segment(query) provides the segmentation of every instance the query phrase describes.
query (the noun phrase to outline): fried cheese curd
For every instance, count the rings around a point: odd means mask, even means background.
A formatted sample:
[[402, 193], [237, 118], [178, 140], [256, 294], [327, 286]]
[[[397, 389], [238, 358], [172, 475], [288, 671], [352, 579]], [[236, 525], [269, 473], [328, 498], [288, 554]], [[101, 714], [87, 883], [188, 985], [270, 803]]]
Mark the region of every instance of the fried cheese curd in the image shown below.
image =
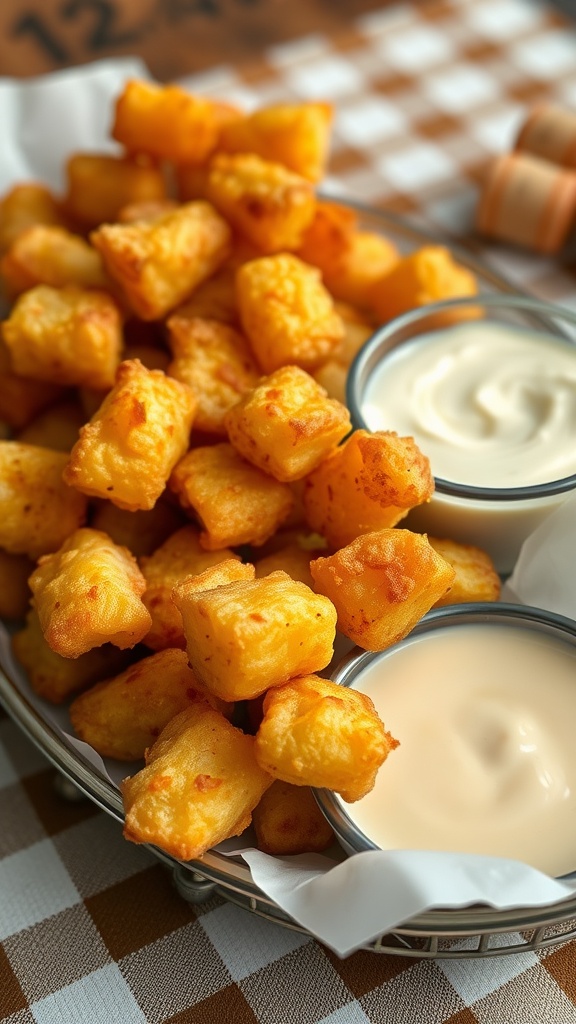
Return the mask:
[[141, 599], [145, 588], [145, 581], [132, 554], [126, 549], [114, 544], [106, 534], [88, 527], [73, 532], [58, 551], [40, 558], [29, 582], [44, 637], [52, 650], [64, 657], [74, 658], [107, 642], [122, 649], [133, 647], [143, 639], [151, 626], [151, 618]]
[[271, 855], [285, 856], [313, 852], [321, 852], [327, 849], [335, 839], [333, 831], [318, 805], [310, 788], [306, 786], [296, 786], [277, 779], [266, 791], [253, 812], [252, 819], [258, 849]]
[[217, 582], [217, 568], [187, 579], [174, 588], [174, 598], [182, 616], [190, 666], [209, 691], [222, 699], [230, 701], [251, 699], [292, 677], [322, 670], [329, 664], [333, 654], [336, 625], [336, 611], [329, 599], [314, 592], [304, 584], [291, 578], [284, 571], [277, 571], [264, 578], [240, 579], [222, 585]]
[[64, 482], [62, 475], [68, 459], [67, 453], [9, 440], [0, 440], [0, 547], [12, 554], [24, 554], [33, 560], [60, 547], [73, 531], [85, 523], [87, 511], [87, 498]]
[[451, 604], [471, 602], [498, 601], [501, 590], [501, 580], [489, 555], [483, 550], [472, 545], [464, 544], [448, 539], [428, 536], [429, 543], [455, 570], [455, 578], [446, 593], [435, 602], [435, 607]]
[[313, 186], [303, 177], [289, 170], [281, 164], [267, 161], [252, 153], [241, 153], [230, 155], [222, 153], [215, 156], [209, 166], [205, 187], [205, 196], [228, 221], [231, 225], [251, 242], [263, 253], [271, 253], [298, 248], [305, 230], [313, 219], [316, 202]]
[[270, 774], [257, 763], [254, 752], [255, 739], [234, 726], [207, 703], [199, 701], [171, 719], [147, 754], [145, 767], [121, 784], [125, 813], [124, 836], [132, 842], [154, 844], [181, 860], [199, 859], [211, 847], [229, 837], [241, 834], [250, 825], [252, 812], [273, 780]]
[[261, 380], [230, 409], [224, 420], [230, 442], [244, 458], [278, 480], [288, 482], [304, 478], [334, 448], [351, 429], [350, 413], [345, 406], [330, 398], [321, 386], [305, 370], [295, 366], [284, 366]]
[[42, 182], [29, 182], [14, 185], [0, 200], [0, 253], [4, 253], [12, 243], [26, 228], [41, 224], [63, 226], [63, 219], [61, 205], [51, 191]]
[[17, 432], [25, 427], [40, 413], [63, 398], [66, 393], [64, 387], [24, 378], [14, 373], [8, 348], [0, 335], [0, 421]]
[[184, 301], [197, 285], [209, 277], [222, 264], [229, 252], [231, 228], [210, 203], [199, 201], [183, 204], [153, 220], [124, 224], [116, 223], [103, 225], [91, 232], [90, 239], [101, 257], [106, 270], [119, 289], [132, 312], [144, 321], [160, 319]]
[[64, 209], [69, 216], [85, 228], [94, 228], [104, 222], [118, 221], [121, 209], [130, 203], [152, 202], [163, 201], [166, 197], [166, 187], [161, 169], [148, 159], [84, 152], [72, 154], [66, 165], [67, 190], [64, 200]]
[[336, 312], [332, 298], [322, 282], [320, 272], [291, 253], [281, 253], [256, 259], [243, 264], [237, 272], [237, 292], [241, 323], [263, 372], [270, 373], [284, 365], [296, 365], [308, 370], [320, 365], [338, 346], [344, 334], [342, 319]]
[[406, 636], [427, 611], [443, 596], [455, 578], [455, 570], [431, 545], [426, 536], [397, 528], [363, 534], [351, 543], [332, 554], [311, 561], [310, 568], [316, 590], [329, 598], [337, 609], [339, 631], [365, 650], [382, 650]]
[[275, 778], [296, 785], [307, 785], [317, 788], [327, 788], [340, 794], [346, 802], [354, 802], [367, 794], [373, 787], [377, 771], [398, 743], [384, 727], [369, 696], [311, 673], [268, 690], [263, 703], [263, 718], [255, 738], [255, 751], [258, 764]]
[[195, 701], [202, 699], [223, 713], [231, 711], [227, 705], [212, 697], [198, 681], [188, 664], [186, 654], [181, 650], [168, 648], [138, 661], [116, 676], [97, 683], [75, 698], [69, 708], [70, 720], [77, 736], [89, 744], [102, 756], [124, 761], [134, 761], [144, 758], [146, 750], [153, 744], [169, 721]]
[[329, 151], [330, 133], [333, 116], [333, 108], [329, 103], [310, 102], [298, 104], [272, 104], [261, 108], [248, 115], [231, 119], [222, 126], [218, 142], [218, 149], [230, 153], [254, 153], [265, 159], [281, 164], [314, 183], [318, 182], [324, 174]]
[[193, 95], [178, 85], [171, 84], [165, 85], [133, 79], [128, 81], [116, 102], [111, 135], [132, 154], [147, 154], [161, 160], [172, 161], [177, 164], [188, 163], [196, 164], [204, 162], [215, 147], [221, 124], [221, 116], [218, 104], [209, 98]]
[[335, 449], [306, 477], [303, 498], [306, 519], [310, 528], [325, 537], [330, 546], [336, 549], [348, 544], [361, 534], [395, 526], [413, 508], [429, 500], [434, 490], [434, 482], [428, 459], [424, 456], [412, 437], [400, 437], [395, 432], [356, 430], [340, 446]]
[[2, 326], [4, 340], [9, 350], [13, 369], [19, 375], [66, 386], [85, 386], [104, 389], [112, 387], [120, 360], [123, 341], [121, 313], [113, 299], [105, 292], [69, 286], [58, 289], [45, 285], [39, 285], [20, 295]]
[[256, 385], [260, 376], [260, 371], [247, 341], [241, 333], [229, 324], [213, 319], [186, 315], [176, 312], [167, 321], [168, 341], [173, 357], [166, 370], [170, 376], [188, 385], [194, 393], [197, 401], [195, 428], [205, 432], [226, 437], [227, 433], [224, 420], [226, 414], [244, 394]]
[[13, 634], [11, 642], [14, 655], [26, 672], [32, 689], [39, 697], [56, 705], [63, 704], [77, 693], [108, 677], [124, 670], [133, 656], [130, 650], [121, 650], [108, 643], [90, 650], [76, 658], [64, 657], [53, 650], [45, 639], [36, 609], [30, 608], [23, 627]]
[[242, 458], [229, 443], [223, 442], [190, 450], [176, 466], [168, 482], [169, 488], [178, 498], [183, 508], [190, 511], [197, 516], [203, 528], [200, 535], [200, 543], [207, 551], [248, 544], [260, 546], [286, 521], [294, 505], [294, 498], [289, 486], [276, 480]]
[[44, 284], [57, 288], [72, 284], [79, 287], [107, 289], [108, 281], [100, 255], [84, 238], [63, 227], [38, 224], [30, 227], [17, 236], [0, 261], [0, 275], [8, 295], [12, 299], [38, 284]]
[[64, 474], [64, 481], [83, 494], [108, 499], [120, 508], [131, 511], [152, 509], [164, 490], [172, 469], [187, 450], [196, 404], [192, 391], [185, 385], [156, 370], [148, 370], [137, 360], [127, 360], [120, 364], [116, 376], [116, 382], [91, 420], [81, 429], [79, 439], [72, 450]]
[[146, 590], [142, 598], [151, 615], [152, 623], [149, 631], [143, 639], [143, 643], [154, 651], [169, 647], [186, 648], [186, 642], [181, 615], [172, 597], [173, 588], [190, 575], [197, 575], [214, 565], [233, 559], [240, 563], [239, 557], [229, 548], [211, 552], [204, 549], [200, 543], [199, 531], [192, 523], [175, 531], [149, 556], [140, 557], [139, 563], [146, 582]]

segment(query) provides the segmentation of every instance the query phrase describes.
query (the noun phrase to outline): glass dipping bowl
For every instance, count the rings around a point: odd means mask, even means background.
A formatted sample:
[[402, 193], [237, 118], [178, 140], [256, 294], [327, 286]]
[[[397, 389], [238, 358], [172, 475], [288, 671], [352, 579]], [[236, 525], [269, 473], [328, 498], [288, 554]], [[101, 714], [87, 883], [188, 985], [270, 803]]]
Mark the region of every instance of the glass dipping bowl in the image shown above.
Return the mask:
[[[450, 300], [421, 307], [401, 315], [378, 329], [359, 351], [350, 368], [347, 384], [347, 402], [355, 428], [394, 430], [401, 434], [412, 434], [422, 451], [427, 455], [425, 434], [388, 420], [384, 409], [377, 425], [367, 403], [367, 393], [377, 371], [381, 382], [400, 356], [408, 369], [410, 361], [431, 338], [469, 324], [498, 325], [565, 345], [574, 360], [572, 391], [573, 416], [576, 425], [576, 314], [566, 309], [520, 295], [480, 295], [472, 298]], [[523, 542], [539, 523], [576, 489], [576, 472], [558, 479], [513, 486], [492, 486], [444, 478], [435, 472], [433, 459], [429, 455], [435, 479], [435, 492], [429, 502], [412, 510], [401, 523], [403, 527], [483, 548], [491, 556], [498, 571], [505, 576], [512, 571]], [[576, 457], [576, 431], [571, 442]], [[475, 457], [472, 451], [469, 460], [472, 465]]]
[[[349, 855], [368, 850], [397, 848], [393, 834], [420, 838], [409, 849], [443, 849], [444, 835], [458, 838], [453, 853], [476, 840], [471, 821], [478, 807], [484, 816], [476, 828], [482, 844], [487, 814], [483, 801], [492, 798], [496, 824], [485, 845], [495, 844], [493, 849], [472, 849], [468, 852], [510, 857], [497, 844], [513, 842], [527, 851], [518, 860], [542, 857], [550, 863], [539, 868], [562, 878], [576, 872], [576, 834], [573, 828], [566, 828], [556, 850], [551, 822], [558, 824], [566, 793], [551, 801], [556, 770], [562, 787], [569, 785], [572, 769], [562, 758], [571, 753], [570, 713], [560, 695], [576, 702], [576, 691], [571, 698], [572, 671], [576, 663], [576, 622], [558, 614], [521, 604], [486, 602], [441, 607], [426, 614], [406, 638], [380, 652], [368, 652], [356, 647], [341, 660], [330, 677], [340, 685], [356, 688], [372, 698], [385, 725], [401, 743], [389, 756], [391, 772], [394, 758], [404, 755], [404, 767], [386, 790], [387, 762], [380, 768], [382, 786], [355, 803], [347, 803], [330, 789], [314, 789], [315, 797], [344, 851]], [[471, 669], [455, 673], [457, 686], [447, 688], [444, 704], [439, 677], [450, 673], [470, 643]], [[487, 782], [465, 800], [465, 810], [458, 802], [468, 788], [470, 763], [478, 780], [485, 771]], [[515, 674], [513, 663], [491, 673], [502, 652], [517, 657]], [[411, 802], [406, 786], [420, 788], [423, 807]], [[404, 822], [395, 821], [395, 799], [407, 808]], [[536, 767], [547, 776], [533, 785], [527, 783]], [[534, 751], [520, 776], [517, 771], [532, 742]], [[528, 679], [518, 671], [523, 659], [529, 662]], [[536, 807], [526, 794], [539, 793]], [[448, 795], [455, 778], [455, 796]], [[454, 747], [448, 740], [454, 727]], [[427, 760], [432, 748], [434, 764]], [[551, 864], [564, 866], [552, 872]], [[412, 727], [405, 728], [409, 714]], [[393, 823], [388, 837], [387, 822]], [[524, 726], [536, 725], [526, 733]]]

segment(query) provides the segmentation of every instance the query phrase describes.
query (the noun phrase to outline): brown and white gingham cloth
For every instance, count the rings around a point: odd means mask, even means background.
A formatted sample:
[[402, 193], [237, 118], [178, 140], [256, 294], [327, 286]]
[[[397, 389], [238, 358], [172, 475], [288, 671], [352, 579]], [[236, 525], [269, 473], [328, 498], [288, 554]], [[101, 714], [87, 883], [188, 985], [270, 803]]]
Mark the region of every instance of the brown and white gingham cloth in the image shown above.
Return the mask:
[[[360, 952], [342, 961], [308, 936], [265, 921], [218, 898], [192, 908], [177, 895], [167, 870], [148, 852], [123, 841], [120, 826], [88, 801], [67, 804], [54, 792], [54, 770], [9, 719], [0, 715], [0, 1022], [13, 1024], [336, 1024], [576, 1024], [576, 941], [538, 954], [531, 952], [474, 960], [417, 960]], [[425, 0], [384, 7], [359, 19], [336, 39], [316, 35], [267, 51], [259, 62], [241, 69], [224, 67], [185, 80], [188, 87], [255, 106], [276, 100], [330, 98], [337, 109], [328, 191], [411, 215], [468, 244], [523, 289], [575, 308], [575, 271], [569, 245], [560, 257], [545, 259], [497, 245], [486, 246], [473, 232], [473, 215], [484, 166], [494, 154], [507, 150], [533, 101], [545, 99], [576, 108], [576, 29], [553, 9], [533, 0]]]

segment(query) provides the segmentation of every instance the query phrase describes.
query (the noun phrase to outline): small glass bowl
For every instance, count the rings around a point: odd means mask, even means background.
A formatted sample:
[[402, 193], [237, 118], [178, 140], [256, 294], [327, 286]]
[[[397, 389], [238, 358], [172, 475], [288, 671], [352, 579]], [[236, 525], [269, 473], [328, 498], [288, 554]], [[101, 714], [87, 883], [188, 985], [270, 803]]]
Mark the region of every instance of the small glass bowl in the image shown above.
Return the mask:
[[[411, 511], [401, 526], [483, 548], [490, 554], [498, 571], [505, 576], [512, 571], [523, 542], [546, 516], [556, 508], [576, 487], [576, 473], [561, 479], [530, 485], [507, 487], [477, 486], [435, 476], [435, 491], [431, 501]], [[355, 428], [374, 429], [365, 418], [365, 395], [373, 372], [388, 360], [393, 360], [398, 346], [426, 344], [426, 335], [465, 323], [480, 322], [511, 326], [557, 339], [576, 349], [576, 313], [522, 295], [482, 295], [463, 299], [448, 300], [415, 309], [396, 318], [377, 330], [360, 350], [350, 368], [347, 384], [347, 402]], [[426, 455], [425, 439], [415, 437], [417, 442]], [[391, 422], [385, 429], [396, 430], [396, 426]]]
[[[576, 649], [576, 621], [552, 612], [529, 606], [502, 602], [488, 602], [446, 606], [433, 610], [425, 615], [407, 637], [383, 651], [369, 652], [356, 647], [341, 660], [331, 675], [332, 680], [341, 685], [355, 687], [364, 672], [380, 660], [391, 658], [416, 637], [429, 636], [447, 628], [481, 625], [522, 628], [543, 638], [547, 636], [560, 641]], [[364, 851], [383, 849], [374, 840], [364, 833], [354, 818], [355, 804], [346, 803], [339, 795], [329, 789], [314, 789], [314, 795], [319, 806], [331, 826], [342, 849], [349, 855]], [[574, 854], [574, 869], [576, 872], [576, 848]], [[574, 874], [565, 877], [576, 878]], [[389, 723], [393, 731], [393, 723]]]

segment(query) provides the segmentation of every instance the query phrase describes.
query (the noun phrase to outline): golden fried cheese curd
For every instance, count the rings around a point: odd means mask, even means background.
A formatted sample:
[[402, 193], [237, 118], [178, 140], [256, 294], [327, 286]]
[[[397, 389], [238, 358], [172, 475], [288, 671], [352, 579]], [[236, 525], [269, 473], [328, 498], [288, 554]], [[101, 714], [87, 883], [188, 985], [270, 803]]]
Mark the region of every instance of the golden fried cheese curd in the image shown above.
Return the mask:
[[214, 156], [209, 166], [205, 189], [206, 197], [237, 231], [243, 235], [263, 253], [271, 253], [298, 248], [305, 230], [313, 218], [316, 202], [313, 186], [309, 181], [278, 163], [267, 161], [253, 153], [221, 154]]
[[242, 833], [250, 823], [253, 810], [272, 781], [272, 777], [258, 765], [254, 753], [254, 738], [242, 732], [208, 704], [198, 701], [172, 719], [147, 754], [147, 765], [134, 776], [123, 781], [121, 787], [125, 811], [124, 837], [135, 843], [151, 843], [183, 861], [200, 858], [207, 850], [225, 839]]
[[183, 204], [152, 221], [142, 221], [126, 224], [103, 224], [90, 234], [91, 241], [100, 254], [107, 272], [120, 289], [127, 303], [135, 315], [146, 321], [160, 319], [184, 301], [198, 285], [218, 269], [229, 253], [231, 233], [230, 226], [208, 202], [199, 201]]
[[4, 253], [22, 231], [37, 224], [62, 225], [62, 212], [59, 203], [51, 191], [43, 183], [31, 181], [14, 185], [0, 198], [0, 253]]
[[211, 697], [201, 685], [188, 665], [186, 654], [182, 650], [169, 648], [139, 660], [118, 675], [104, 679], [76, 697], [69, 707], [70, 720], [77, 736], [95, 749], [101, 756], [126, 761], [139, 760], [156, 740], [167, 723], [193, 702], [203, 699], [223, 713], [230, 710], [227, 705]]
[[303, 785], [334, 790], [346, 801], [353, 802], [366, 795], [373, 787], [377, 772], [397, 743], [381, 722], [370, 698], [357, 691], [312, 674], [307, 674], [269, 690], [264, 699], [263, 707], [264, 715], [256, 735], [255, 750], [258, 764], [276, 778], [298, 786]]
[[197, 399], [195, 429], [227, 437], [224, 422], [225, 414], [244, 394], [256, 384], [260, 376], [260, 372], [247, 341], [235, 328], [216, 319], [209, 319], [175, 313], [167, 321], [168, 341], [173, 357], [167, 369], [169, 375], [191, 387]]
[[271, 855], [284, 856], [325, 851], [334, 840], [334, 833], [315, 799], [310, 787], [293, 785], [277, 779], [263, 796], [253, 812], [252, 819], [258, 849]]
[[333, 548], [343, 547], [363, 533], [394, 526], [413, 508], [430, 499], [434, 489], [434, 481], [428, 460], [419, 449], [412, 437], [401, 437], [390, 431], [355, 430], [341, 445], [336, 448], [306, 477], [303, 495], [304, 510], [309, 527], [323, 536]]
[[176, 163], [203, 163], [216, 144], [221, 121], [217, 102], [203, 96], [193, 95], [177, 84], [160, 84], [143, 80], [132, 79], [127, 81], [116, 102], [111, 133], [113, 138], [120, 142], [131, 154], [148, 154], [160, 160], [166, 160]]
[[222, 127], [217, 148], [232, 153], [255, 153], [267, 160], [276, 161], [312, 182], [320, 181], [324, 173], [328, 156], [333, 109], [330, 104], [323, 102], [306, 102], [298, 104], [282, 103], [264, 106], [245, 116], [232, 119]]
[[100, 254], [83, 237], [59, 226], [38, 224], [28, 228], [17, 236], [0, 261], [0, 273], [8, 295], [12, 298], [39, 284], [45, 284], [56, 288], [71, 285], [80, 287], [106, 289], [109, 283]]
[[182, 615], [190, 664], [198, 677], [212, 693], [227, 701], [250, 699], [293, 677], [323, 669], [329, 664], [333, 654], [336, 624], [336, 611], [329, 599], [314, 592], [304, 584], [291, 578], [284, 571], [277, 571], [264, 578], [240, 580], [208, 589], [201, 577], [186, 579], [174, 589], [174, 598]]
[[169, 647], [186, 648], [186, 642], [181, 615], [172, 597], [173, 588], [188, 576], [198, 575], [210, 567], [231, 559], [240, 560], [228, 547], [211, 553], [207, 551], [200, 544], [199, 531], [192, 523], [178, 529], [159, 546], [151, 555], [139, 558], [140, 567], [146, 581], [146, 589], [143, 600], [151, 615], [152, 625], [142, 642], [154, 651]]
[[344, 405], [330, 398], [321, 386], [304, 370], [297, 366], [284, 366], [263, 378], [228, 411], [224, 420], [230, 441], [243, 457], [276, 479], [286, 482], [301, 479], [314, 469], [351, 429], [350, 414]]
[[39, 285], [28, 290], [17, 299], [9, 315], [2, 325], [3, 336], [10, 353], [13, 370], [19, 375], [62, 385], [106, 389], [112, 387], [120, 360], [123, 343], [122, 318], [119, 308], [108, 293], [74, 286], [55, 288], [45, 285]]
[[183, 508], [196, 514], [203, 528], [200, 535], [200, 543], [206, 550], [214, 550], [246, 544], [261, 545], [284, 523], [293, 509], [295, 500], [289, 486], [274, 479], [243, 459], [230, 444], [223, 442], [190, 450], [180, 461], [170, 477], [169, 487], [177, 496]]
[[332, 298], [322, 282], [319, 270], [307, 264], [291, 253], [282, 253], [251, 260], [240, 267], [237, 273], [237, 292], [241, 323], [263, 372], [270, 373], [284, 365], [297, 365], [309, 370], [319, 365], [337, 348], [344, 334], [342, 319], [336, 312]]
[[151, 618], [141, 599], [145, 588], [145, 581], [135, 559], [127, 549], [114, 544], [105, 533], [88, 528], [83, 528], [73, 532], [59, 550], [41, 558], [29, 581], [44, 637], [51, 648], [64, 657], [74, 658], [107, 642], [122, 649], [134, 647], [147, 633], [151, 624]]
[[501, 591], [501, 580], [488, 553], [473, 545], [463, 544], [450, 539], [428, 536], [428, 540], [431, 545], [455, 570], [454, 580], [444, 595], [435, 603], [435, 607], [459, 603], [489, 601], [497, 601]]
[[25, 625], [12, 635], [12, 650], [17, 660], [25, 670], [32, 689], [39, 697], [56, 705], [62, 704], [75, 694], [100, 681], [125, 669], [132, 658], [132, 651], [121, 650], [109, 644], [90, 650], [73, 659], [58, 654], [46, 643], [37, 613], [33, 607], [27, 614]]
[[382, 650], [406, 636], [427, 611], [442, 597], [454, 580], [455, 570], [431, 545], [426, 536], [398, 528], [390, 528], [361, 535], [348, 545], [329, 555], [311, 561], [310, 567], [316, 590], [330, 598], [338, 612], [338, 630], [366, 650]]
[[129, 203], [165, 201], [166, 187], [161, 169], [152, 160], [99, 153], [77, 152], [70, 157], [66, 166], [67, 187], [64, 204], [67, 213], [84, 228], [92, 228], [104, 222], [113, 222], [119, 220], [119, 211]]
[[64, 482], [62, 475], [68, 459], [67, 453], [9, 440], [0, 440], [0, 547], [13, 554], [25, 554], [33, 560], [60, 547], [69, 535], [86, 521], [87, 498]]
[[148, 370], [137, 360], [125, 360], [118, 368], [115, 384], [89, 423], [81, 429], [79, 439], [72, 450], [64, 475], [66, 483], [87, 495], [108, 499], [120, 508], [132, 511], [152, 508], [164, 490], [172, 469], [187, 450], [196, 404], [192, 391], [185, 385], [169, 377], [160, 370]]

